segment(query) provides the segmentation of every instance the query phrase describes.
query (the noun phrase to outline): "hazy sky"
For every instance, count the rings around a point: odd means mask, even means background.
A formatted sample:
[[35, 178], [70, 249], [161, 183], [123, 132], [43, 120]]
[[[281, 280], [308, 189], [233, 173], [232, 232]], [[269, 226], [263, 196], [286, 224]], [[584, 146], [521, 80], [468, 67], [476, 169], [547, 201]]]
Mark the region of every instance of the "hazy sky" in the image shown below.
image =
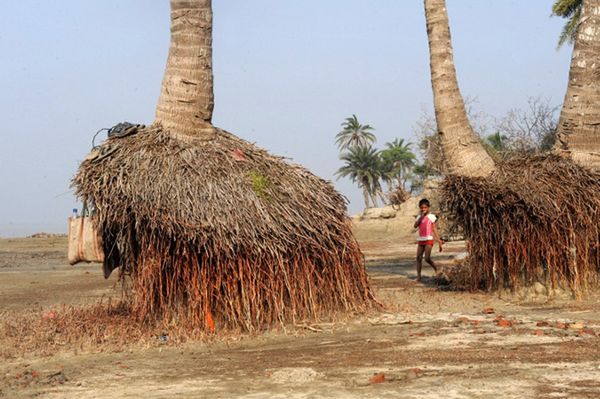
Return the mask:
[[[412, 128], [423, 108], [432, 105], [426, 34], [422, 0], [213, 0], [214, 22], [215, 124], [275, 153], [289, 157], [334, 183], [351, 201], [351, 214], [361, 210], [361, 192], [348, 181], [335, 181], [333, 174], [340, 165], [333, 139], [343, 119], [355, 112], [361, 121], [375, 126], [379, 145], [398, 137], [413, 140]], [[5, 2], [0, 18], [0, 116], [2, 123], [0, 151], [0, 232], [2, 236], [23, 235], [41, 231], [66, 232], [66, 219], [77, 204], [68, 185], [79, 163], [90, 150], [93, 133], [122, 121], [152, 123], [168, 48], [168, 0], [23, 0]], [[563, 23], [559, 18], [550, 18], [551, 0], [447, 0], [460, 85], [465, 96], [476, 97], [486, 112], [499, 116], [511, 108], [524, 106], [529, 96], [551, 97], [553, 103], [561, 103], [566, 85], [571, 48], [556, 51], [556, 40]]]

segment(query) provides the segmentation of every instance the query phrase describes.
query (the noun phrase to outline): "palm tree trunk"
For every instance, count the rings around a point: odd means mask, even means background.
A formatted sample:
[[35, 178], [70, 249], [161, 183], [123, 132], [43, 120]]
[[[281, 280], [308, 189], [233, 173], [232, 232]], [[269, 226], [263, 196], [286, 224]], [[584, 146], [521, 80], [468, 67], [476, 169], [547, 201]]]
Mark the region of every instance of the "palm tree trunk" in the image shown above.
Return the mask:
[[378, 206], [376, 195], [374, 191], [370, 191], [369, 193], [373, 206], [373, 207], [377, 208]]
[[600, 0], [584, 0], [582, 10], [580, 24], [577, 30], [570, 68], [568, 85], [559, 121], [555, 149], [569, 155], [575, 162], [593, 169], [600, 169]]
[[387, 178], [386, 177], [385, 182], [388, 192], [391, 192], [393, 189], [393, 179]]
[[169, 52], [160, 95], [156, 110], [156, 122], [161, 123], [164, 128], [172, 133], [208, 140], [214, 137], [215, 130], [211, 123], [214, 104], [212, 62], [212, 15], [211, 0], [171, 0], [171, 35]]
[[445, 0], [424, 0], [430, 55], [430, 61], [432, 84], [436, 119], [447, 168], [449, 173], [465, 176], [488, 176], [495, 168], [494, 161], [487, 153], [481, 144], [479, 138], [474, 132], [469, 122], [464, 103], [458, 84], [454, 65], [448, 17], [446, 9]]
[[377, 191], [377, 194], [382, 202], [382, 203], [384, 207], [387, 203], [387, 199], [381, 188], [380, 187]]
[[368, 190], [366, 186], [363, 186], [363, 194], [365, 206], [365, 212], [369, 207], [370, 209], [369, 202], [369, 195]]
[[398, 188], [402, 188], [405, 192], [405, 183], [406, 179], [405, 176], [404, 178], [405, 174], [404, 166], [399, 174], [398, 173], [397, 180], [397, 186]]

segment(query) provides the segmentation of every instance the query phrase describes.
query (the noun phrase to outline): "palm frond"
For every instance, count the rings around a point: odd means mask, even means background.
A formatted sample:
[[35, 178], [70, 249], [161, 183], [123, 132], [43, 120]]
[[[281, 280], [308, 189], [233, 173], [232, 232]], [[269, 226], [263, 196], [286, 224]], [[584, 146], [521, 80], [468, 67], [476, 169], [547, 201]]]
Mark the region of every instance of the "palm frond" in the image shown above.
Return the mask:
[[581, 11], [583, 4], [583, 0], [557, 0], [552, 7], [552, 15], [566, 18], [567, 20], [559, 36], [557, 48], [559, 49], [566, 43], [573, 44], [577, 33], [581, 18]]

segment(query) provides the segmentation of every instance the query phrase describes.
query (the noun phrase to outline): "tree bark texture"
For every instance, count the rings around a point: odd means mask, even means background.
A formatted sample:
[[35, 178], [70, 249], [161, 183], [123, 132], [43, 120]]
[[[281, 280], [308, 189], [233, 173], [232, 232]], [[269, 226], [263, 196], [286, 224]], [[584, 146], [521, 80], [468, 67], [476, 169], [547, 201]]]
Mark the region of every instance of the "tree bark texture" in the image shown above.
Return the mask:
[[363, 186], [363, 197], [365, 205], [365, 210], [369, 209], [370, 208], [369, 203], [369, 194], [368, 190], [366, 186]]
[[488, 176], [495, 168], [495, 163], [483, 147], [479, 137], [475, 133], [470, 125], [462, 96], [459, 89], [453, 57], [448, 17], [444, 0], [424, 0], [428, 39], [429, 43], [431, 76], [436, 120], [448, 173], [467, 177]]
[[565, 153], [582, 166], [600, 170], [600, 0], [584, 0], [580, 24], [577, 31], [570, 68], [568, 85], [559, 121], [555, 149]]
[[211, 123], [214, 104], [212, 60], [212, 13], [211, 0], [171, 0], [171, 32], [169, 53], [159, 99], [156, 110], [156, 121], [162, 124], [165, 129], [173, 133], [208, 140], [212, 139], [215, 134], [215, 130]]

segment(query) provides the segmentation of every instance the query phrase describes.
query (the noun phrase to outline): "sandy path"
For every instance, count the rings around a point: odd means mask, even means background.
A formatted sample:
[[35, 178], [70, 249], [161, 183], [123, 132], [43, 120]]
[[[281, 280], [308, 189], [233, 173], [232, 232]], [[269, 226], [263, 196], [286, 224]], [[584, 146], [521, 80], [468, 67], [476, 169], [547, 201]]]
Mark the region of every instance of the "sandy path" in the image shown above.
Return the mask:
[[[89, 398], [169, 398], [173, 397], [250, 398], [361, 398], [365, 397], [402, 398], [554, 398], [600, 398], [600, 296], [594, 295], [583, 301], [556, 301], [549, 303], [526, 304], [489, 294], [441, 291], [426, 279], [422, 285], [414, 282], [411, 244], [389, 244], [368, 270], [378, 296], [389, 307], [387, 312], [349, 321], [311, 325], [307, 328], [290, 327], [285, 331], [210, 343], [191, 343], [175, 346], [152, 342], [145, 347], [138, 346], [116, 353], [102, 347], [83, 353], [77, 348], [68, 348], [53, 356], [3, 359], [0, 363], [0, 397]], [[0, 240], [0, 307], [17, 311], [56, 307], [60, 304], [92, 301], [112, 291], [113, 281], [102, 279], [98, 265], [71, 268], [64, 260], [64, 241]], [[369, 383], [375, 373], [383, 373], [383, 383]], [[495, 319], [501, 314], [511, 326], [501, 327]], [[483, 308], [493, 308], [494, 313], [484, 314]]]

